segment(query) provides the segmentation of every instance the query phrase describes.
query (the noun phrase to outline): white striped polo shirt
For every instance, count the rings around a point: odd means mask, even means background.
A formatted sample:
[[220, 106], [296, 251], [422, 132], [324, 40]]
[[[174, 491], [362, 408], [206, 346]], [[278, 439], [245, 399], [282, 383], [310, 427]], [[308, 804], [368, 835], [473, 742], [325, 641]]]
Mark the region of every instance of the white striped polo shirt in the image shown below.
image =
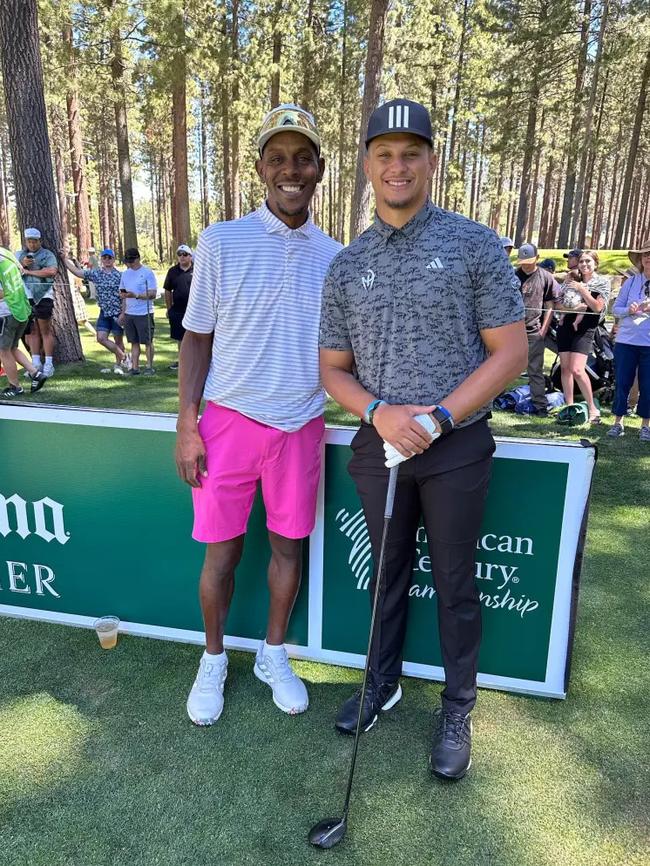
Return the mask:
[[290, 229], [263, 204], [259, 209], [238, 220], [212, 224], [200, 235], [194, 259], [194, 274], [183, 324], [187, 330], [205, 334], [214, 332], [211, 362], [204, 390], [205, 399], [235, 410], [255, 420], [284, 431], [296, 431], [323, 412], [325, 399], [319, 376], [318, 343], [322, 284], [330, 263], [342, 245], [326, 235], [309, 220], [298, 229]]

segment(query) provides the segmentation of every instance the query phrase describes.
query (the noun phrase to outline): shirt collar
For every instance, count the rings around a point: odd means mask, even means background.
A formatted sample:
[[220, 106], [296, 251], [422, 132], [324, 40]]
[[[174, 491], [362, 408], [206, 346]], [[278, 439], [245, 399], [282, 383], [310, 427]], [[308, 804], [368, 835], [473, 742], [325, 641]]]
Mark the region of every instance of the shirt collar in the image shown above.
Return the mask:
[[412, 238], [416, 237], [433, 216], [435, 208], [429, 198], [422, 207], [403, 227], [398, 228], [387, 223], [375, 212], [373, 228], [380, 236], [387, 240], [395, 234], [400, 233], [403, 237]]
[[282, 234], [287, 236], [291, 234], [299, 234], [306, 237], [310, 237], [313, 226], [311, 211], [309, 211], [308, 217], [305, 223], [296, 229], [292, 229], [271, 212], [265, 200], [256, 211], [266, 230], [270, 234], [275, 233]]

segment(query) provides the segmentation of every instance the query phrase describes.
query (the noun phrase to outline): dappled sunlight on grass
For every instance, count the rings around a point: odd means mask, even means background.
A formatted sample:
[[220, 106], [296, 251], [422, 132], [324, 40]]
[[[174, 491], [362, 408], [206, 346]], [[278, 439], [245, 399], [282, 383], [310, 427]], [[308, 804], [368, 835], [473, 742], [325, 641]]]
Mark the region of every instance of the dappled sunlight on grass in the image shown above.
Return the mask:
[[6, 702], [0, 706], [0, 797], [0, 803], [7, 805], [20, 798], [33, 795], [37, 789], [50, 787], [72, 775], [83, 763], [82, 751], [91, 731], [91, 725], [75, 707], [61, 702], [45, 692]]

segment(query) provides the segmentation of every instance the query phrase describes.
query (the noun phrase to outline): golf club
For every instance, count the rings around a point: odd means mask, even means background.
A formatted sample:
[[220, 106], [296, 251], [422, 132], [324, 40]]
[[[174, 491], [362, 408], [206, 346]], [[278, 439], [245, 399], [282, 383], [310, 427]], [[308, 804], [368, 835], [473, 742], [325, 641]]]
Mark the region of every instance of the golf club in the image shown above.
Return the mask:
[[393, 466], [390, 470], [389, 474], [378, 568], [370, 623], [368, 647], [361, 692], [352, 756], [342, 817], [324, 819], [313, 826], [308, 835], [308, 842], [317, 848], [330, 849], [339, 843], [346, 833], [352, 786], [361, 728], [361, 723], [369, 669], [370, 654], [373, 641], [378, 598], [380, 594], [385, 568], [385, 549], [390, 521], [392, 514], [399, 466]]

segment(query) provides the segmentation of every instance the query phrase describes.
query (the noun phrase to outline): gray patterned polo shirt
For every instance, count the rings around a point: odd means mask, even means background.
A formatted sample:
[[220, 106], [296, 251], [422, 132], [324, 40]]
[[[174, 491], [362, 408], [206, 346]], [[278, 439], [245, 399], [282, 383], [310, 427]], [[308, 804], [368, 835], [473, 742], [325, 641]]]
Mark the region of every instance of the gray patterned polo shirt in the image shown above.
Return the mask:
[[[390, 403], [427, 405], [440, 402], [484, 362], [488, 355], [479, 330], [492, 329], [524, 319], [524, 310], [519, 283], [495, 233], [483, 225], [436, 207], [429, 201], [401, 230], [387, 224], [376, 215], [374, 224], [332, 260], [323, 286], [320, 345], [324, 349], [353, 350], [359, 381], [371, 393]], [[462, 421], [462, 427], [477, 420], [491, 408], [487, 405]]]

